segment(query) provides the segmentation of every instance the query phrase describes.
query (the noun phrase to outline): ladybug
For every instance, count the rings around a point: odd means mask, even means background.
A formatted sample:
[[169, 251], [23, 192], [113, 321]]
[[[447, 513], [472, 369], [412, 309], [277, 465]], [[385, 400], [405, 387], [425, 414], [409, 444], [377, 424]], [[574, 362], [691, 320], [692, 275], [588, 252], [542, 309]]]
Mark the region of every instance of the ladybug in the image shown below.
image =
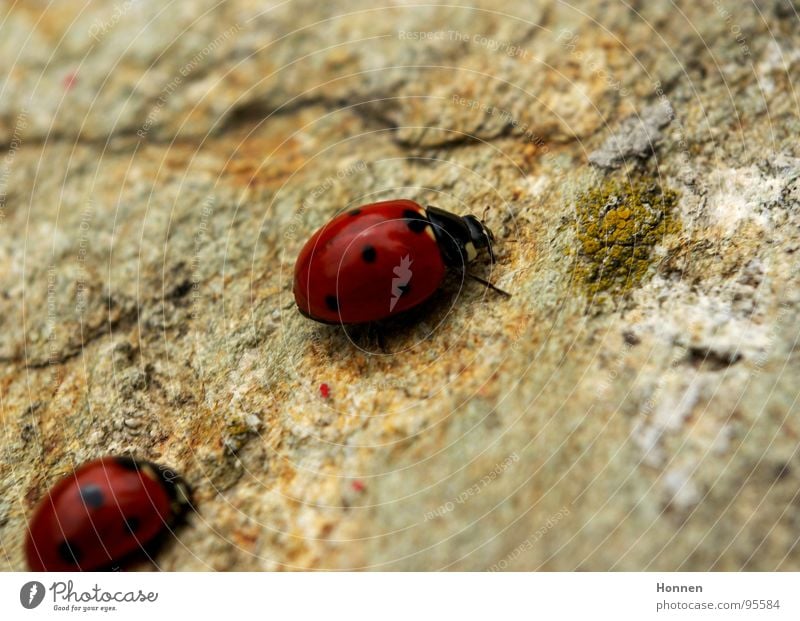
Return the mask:
[[125, 456], [109, 456], [85, 463], [55, 485], [37, 507], [30, 522], [25, 551], [28, 565], [32, 571], [88, 571], [106, 569], [124, 564], [135, 557], [137, 552], [151, 550], [184, 516], [191, 504], [189, 487], [170, 470], [152, 463]]
[[466, 266], [484, 248], [494, 263], [493, 233], [472, 214], [462, 217], [432, 206], [424, 208], [412, 200], [398, 199], [369, 204], [338, 215], [311, 236], [302, 249], [295, 264], [293, 292], [299, 311], [308, 318], [324, 323], [356, 324], [377, 321], [399, 314], [426, 301], [440, 286], [449, 267], [503, 294], [509, 295], [484, 280], [466, 272]]

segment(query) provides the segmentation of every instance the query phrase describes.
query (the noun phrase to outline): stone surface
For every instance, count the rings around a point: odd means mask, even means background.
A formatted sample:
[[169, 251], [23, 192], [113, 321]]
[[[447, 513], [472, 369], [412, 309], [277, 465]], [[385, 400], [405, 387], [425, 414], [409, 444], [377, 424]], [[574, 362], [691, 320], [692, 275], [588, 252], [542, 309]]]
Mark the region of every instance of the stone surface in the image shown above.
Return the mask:
[[[168, 570], [393, 569], [800, 570], [800, 457], [798, 453], [800, 154], [797, 147], [800, 38], [789, 2], [729, 3], [477, 2], [439, 6], [395, 1], [380, 9], [367, 2], [198, 2], [178, 4], [139, 2], [17, 3], [0, 17], [0, 398], [0, 567], [21, 570], [26, 519], [46, 488], [77, 463], [110, 452], [132, 452], [180, 470], [196, 489], [197, 511], [153, 565]], [[498, 265], [474, 268], [515, 295], [508, 301], [453, 278], [435, 299], [386, 329], [386, 352], [368, 331], [314, 325], [296, 312], [291, 294], [292, 263], [305, 238], [328, 218], [349, 206], [399, 195], [462, 213], [483, 213], [498, 238]], [[629, 283], [600, 298], [581, 277], [584, 198], [605, 187], [643, 180], [674, 192], [676, 227], [662, 227]], [[588, 157], [632, 133], [635, 139], [617, 171], [592, 167]], [[620, 133], [625, 123], [670, 106], [673, 122]]]
[[610, 169], [619, 168], [629, 160], [633, 158], [646, 159], [651, 156], [662, 139], [661, 129], [668, 124], [674, 117], [674, 113], [667, 99], [662, 101], [642, 111], [641, 116], [630, 116], [622, 122], [620, 128], [607, 139], [600, 148], [589, 155], [589, 162], [601, 168]]

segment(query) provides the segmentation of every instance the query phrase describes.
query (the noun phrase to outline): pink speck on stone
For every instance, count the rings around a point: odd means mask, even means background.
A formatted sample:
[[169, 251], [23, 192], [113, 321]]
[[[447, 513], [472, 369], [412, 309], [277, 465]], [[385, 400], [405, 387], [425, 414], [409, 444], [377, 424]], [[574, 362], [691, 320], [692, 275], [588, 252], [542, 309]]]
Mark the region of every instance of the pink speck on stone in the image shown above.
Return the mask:
[[64, 78], [62, 82], [64, 89], [68, 91], [72, 89], [77, 82], [77, 72], [69, 72]]

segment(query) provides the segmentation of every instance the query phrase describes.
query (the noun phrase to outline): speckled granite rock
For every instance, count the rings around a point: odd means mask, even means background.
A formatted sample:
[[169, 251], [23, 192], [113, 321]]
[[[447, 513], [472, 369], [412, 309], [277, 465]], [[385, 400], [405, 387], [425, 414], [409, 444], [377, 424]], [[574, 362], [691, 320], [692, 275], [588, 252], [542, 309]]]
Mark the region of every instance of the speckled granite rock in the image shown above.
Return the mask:
[[[800, 158], [795, 83], [800, 63], [797, 17], [786, 0], [750, 6], [647, 3], [476, 2], [438, 7], [399, 2], [381, 10], [366, 2], [197, 2], [179, 6], [141, 0], [5, 7], [0, 24], [0, 141], [0, 404], [4, 429], [0, 452], [0, 560], [4, 569], [21, 569], [26, 518], [43, 491], [75, 463], [109, 452], [127, 451], [174, 466], [196, 487], [198, 511], [156, 560], [163, 570], [438, 569], [800, 570], [800, 459], [798, 445]], [[499, 264], [475, 268], [515, 294], [509, 301], [452, 279], [436, 298], [386, 330], [387, 351], [380, 351], [369, 331], [316, 326], [295, 312], [290, 283], [294, 258], [309, 232], [349, 205], [402, 195], [459, 212], [483, 213], [498, 237]], [[675, 115], [637, 129], [629, 119], [648, 118], [655, 105]], [[590, 166], [591, 153], [605, 153], [617, 170]], [[677, 197], [668, 207], [641, 203], [661, 194]], [[636, 214], [657, 214], [643, 233]], [[593, 245], [586, 230], [604, 231]], [[626, 280], [625, 260], [636, 263]]]

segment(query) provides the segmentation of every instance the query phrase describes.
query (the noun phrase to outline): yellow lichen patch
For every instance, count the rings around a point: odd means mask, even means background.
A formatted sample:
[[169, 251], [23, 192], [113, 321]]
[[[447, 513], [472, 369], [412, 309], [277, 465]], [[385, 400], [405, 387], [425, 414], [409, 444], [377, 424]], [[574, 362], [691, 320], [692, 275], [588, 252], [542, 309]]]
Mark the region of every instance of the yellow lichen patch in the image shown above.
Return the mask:
[[653, 248], [668, 234], [677, 233], [680, 229], [680, 221], [671, 214], [679, 196], [672, 189], [663, 189], [652, 179], [641, 179], [632, 182], [609, 180], [579, 196], [575, 208], [575, 231], [578, 244], [577, 255], [576, 276], [590, 296], [623, 293], [641, 282], [651, 266]]

